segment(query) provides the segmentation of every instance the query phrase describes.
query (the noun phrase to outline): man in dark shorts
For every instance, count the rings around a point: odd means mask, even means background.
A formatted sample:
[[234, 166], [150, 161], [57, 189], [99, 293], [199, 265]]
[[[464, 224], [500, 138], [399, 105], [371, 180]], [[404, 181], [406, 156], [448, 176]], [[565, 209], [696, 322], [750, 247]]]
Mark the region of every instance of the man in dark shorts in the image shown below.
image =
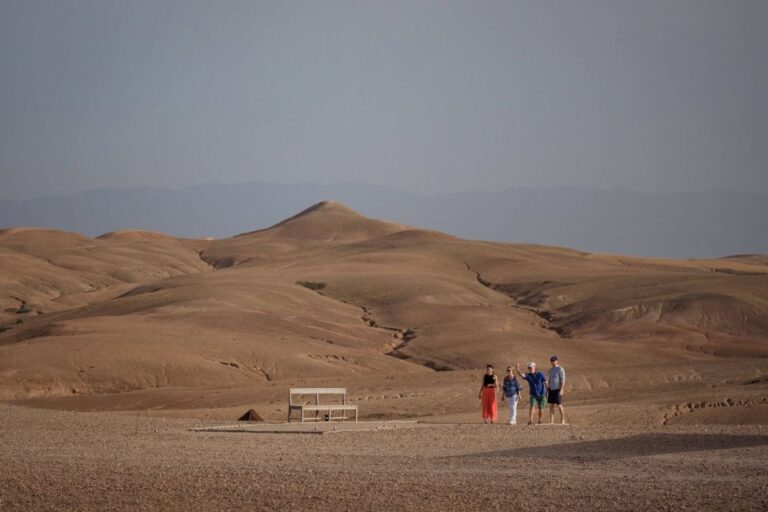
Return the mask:
[[565, 371], [559, 364], [558, 356], [554, 355], [550, 357], [551, 367], [549, 372], [548, 387], [548, 401], [550, 405], [550, 423], [555, 424], [555, 406], [559, 410], [560, 416], [560, 424], [565, 424], [564, 413], [562, 402], [565, 383]]

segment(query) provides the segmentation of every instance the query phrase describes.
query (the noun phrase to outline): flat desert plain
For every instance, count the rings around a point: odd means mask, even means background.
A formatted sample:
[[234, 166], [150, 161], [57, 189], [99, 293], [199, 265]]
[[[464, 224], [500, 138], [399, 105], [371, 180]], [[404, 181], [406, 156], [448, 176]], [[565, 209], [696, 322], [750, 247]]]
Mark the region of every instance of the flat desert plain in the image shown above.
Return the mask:
[[[53, 230], [25, 228], [0, 229], [0, 510], [84, 510], [361, 509], [365, 510], [518, 508], [557, 509], [674, 509], [765, 510], [768, 506], [768, 255], [737, 255], [716, 259], [665, 260], [590, 253], [555, 247], [464, 240], [440, 233], [365, 217], [336, 202], [322, 202], [272, 227], [222, 240], [191, 240], [145, 231], [117, 231], [94, 238]], [[526, 426], [527, 406], [520, 404], [517, 426], [504, 425], [506, 407], [500, 403], [500, 425], [482, 425], [477, 395], [485, 365], [536, 362], [545, 371], [551, 354], [557, 354], [567, 373], [565, 404], [568, 426]], [[277, 430], [286, 419], [289, 387], [347, 387], [350, 401], [359, 406], [362, 428], [318, 434], [195, 431], [229, 424], [251, 407]]]
[[691, 426], [575, 425], [571, 428], [449, 423], [395, 429], [382, 422], [380, 429], [317, 435], [190, 432], [205, 423], [198, 420], [139, 417], [138, 428], [134, 417], [97, 413], [72, 413], [0, 406], [4, 447], [0, 454], [0, 510], [375, 510], [765, 510], [768, 505], [766, 462], [768, 455], [768, 428], [763, 426]]

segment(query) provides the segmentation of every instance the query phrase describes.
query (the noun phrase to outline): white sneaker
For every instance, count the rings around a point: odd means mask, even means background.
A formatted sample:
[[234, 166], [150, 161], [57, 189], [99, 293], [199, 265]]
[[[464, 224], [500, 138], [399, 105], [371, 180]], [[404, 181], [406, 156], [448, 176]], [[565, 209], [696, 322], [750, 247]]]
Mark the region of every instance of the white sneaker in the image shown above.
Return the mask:
[[511, 425], [515, 425], [516, 423], [516, 421], [510, 421], [509, 424]]

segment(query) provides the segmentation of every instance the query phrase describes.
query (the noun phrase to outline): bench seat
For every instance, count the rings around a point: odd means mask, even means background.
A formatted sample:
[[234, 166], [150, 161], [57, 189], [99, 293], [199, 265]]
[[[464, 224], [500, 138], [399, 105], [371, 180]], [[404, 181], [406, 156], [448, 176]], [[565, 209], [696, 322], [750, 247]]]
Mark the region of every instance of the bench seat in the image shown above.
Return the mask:
[[305, 410], [312, 411], [316, 410], [320, 411], [331, 410], [357, 410], [359, 406], [355, 405], [324, 405], [314, 405], [292, 406], [295, 408], [302, 408]]
[[[293, 411], [299, 411], [300, 415], [300, 421], [320, 421], [324, 419], [328, 421], [337, 420], [343, 421], [352, 418], [347, 418], [346, 414], [334, 417], [332, 412], [339, 411], [346, 413], [346, 411], [354, 412], [354, 421], [358, 421], [358, 405], [350, 405], [346, 403], [346, 388], [291, 388], [289, 392], [288, 422], [291, 422]], [[341, 396], [341, 404], [320, 404], [320, 395], [337, 395]], [[312, 395], [314, 397], [315, 404], [296, 404], [293, 400], [293, 396]], [[306, 417], [305, 412], [315, 412], [314, 417]], [[324, 418], [317, 415], [322, 412], [327, 414]]]

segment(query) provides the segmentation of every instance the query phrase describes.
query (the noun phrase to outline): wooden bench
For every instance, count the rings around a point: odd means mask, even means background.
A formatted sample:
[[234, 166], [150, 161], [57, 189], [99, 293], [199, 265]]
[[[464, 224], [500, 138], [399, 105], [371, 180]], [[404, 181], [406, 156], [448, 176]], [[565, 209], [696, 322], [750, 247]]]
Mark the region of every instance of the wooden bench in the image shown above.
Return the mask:
[[[317, 416], [321, 413], [326, 413], [326, 421], [339, 420], [343, 421], [352, 418], [347, 418], [346, 411], [354, 411], [354, 421], [358, 422], [358, 405], [347, 405], [347, 393], [346, 388], [290, 388], [289, 397], [288, 422], [290, 423], [292, 418], [292, 412], [296, 410], [300, 411], [300, 416], [301, 422], [308, 421], [320, 421], [324, 419]], [[321, 404], [320, 395], [341, 395], [341, 404]], [[294, 396], [306, 396], [309, 395], [314, 395], [314, 404], [303, 404], [294, 402]], [[314, 417], [307, 417], [304, 412], [315, 412]], [[334, 417], [333, 414], [336, 411], [342, 411], [343, 415]]]

